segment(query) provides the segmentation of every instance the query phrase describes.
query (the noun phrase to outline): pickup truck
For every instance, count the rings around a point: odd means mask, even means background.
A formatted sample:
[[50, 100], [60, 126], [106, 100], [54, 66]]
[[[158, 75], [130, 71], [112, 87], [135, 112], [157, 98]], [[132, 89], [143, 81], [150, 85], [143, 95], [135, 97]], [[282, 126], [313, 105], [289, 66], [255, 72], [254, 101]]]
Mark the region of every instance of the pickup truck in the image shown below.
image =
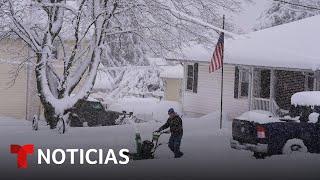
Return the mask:
[[320, 153], [320, 91], [308, 91], [294, 94], [291, 98], [291, 107], [288, 114], [281, 117], [275, 117], [271, 112], [257, 110], [246, 112], [232, 121], [232, 132], [231, 147], [235, 149], [248, 150], [252, 151], [255, 158], [264, 158], [268, 156], [280, 154], [289, 154], [297, 152], [301, 152]]

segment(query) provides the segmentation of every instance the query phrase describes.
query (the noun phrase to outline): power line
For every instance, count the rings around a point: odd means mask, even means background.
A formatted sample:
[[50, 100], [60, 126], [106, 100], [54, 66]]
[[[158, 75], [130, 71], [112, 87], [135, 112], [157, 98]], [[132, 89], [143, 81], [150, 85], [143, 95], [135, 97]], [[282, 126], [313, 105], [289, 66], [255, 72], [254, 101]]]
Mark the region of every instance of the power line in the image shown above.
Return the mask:
[[315, 10], [320, 10], [320, 8], [316, 7], [309, 6], [307, 5], [298, 4], [290, 2], [289, 2], [282, 0], [272, 0], [275, 1], [286, 4], [290, 4], [290, 5], [302, 7]]

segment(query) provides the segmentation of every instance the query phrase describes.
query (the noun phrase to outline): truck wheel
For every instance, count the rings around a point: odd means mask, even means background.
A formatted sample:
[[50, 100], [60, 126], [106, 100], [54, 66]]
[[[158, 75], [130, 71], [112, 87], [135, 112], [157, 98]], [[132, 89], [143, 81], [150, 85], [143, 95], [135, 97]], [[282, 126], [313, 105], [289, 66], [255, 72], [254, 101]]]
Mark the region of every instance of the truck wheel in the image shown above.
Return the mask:
[[255, 157], [253, 158], [260, 159], [265, 159], [266, 155], [265, 153], [254, 152], [253, 156]]
[[283, 147], [282, 152], [282, 154], [286, 154], [299, 153], [306, 153], [308, 152], [308, 148], [305, 145], [303, 141], [304, 140], [298, 139], [291, 139], [287, 141]]

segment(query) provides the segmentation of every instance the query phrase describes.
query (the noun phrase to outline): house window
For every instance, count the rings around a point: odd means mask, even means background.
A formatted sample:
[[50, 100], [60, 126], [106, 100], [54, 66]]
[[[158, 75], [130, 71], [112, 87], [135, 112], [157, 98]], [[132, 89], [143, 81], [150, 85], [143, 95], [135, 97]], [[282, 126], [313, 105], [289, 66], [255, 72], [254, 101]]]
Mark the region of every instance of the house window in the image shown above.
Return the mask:
[[186, 84], [186, 90], [191, 91], [195, 93], [197, 93], [198, 77], [198, 63], [193, 64], [195, 65], [187, 65], [187, 69]]
[[187, 90], [191, 90], [191, 91], [193, 90], [194, 74], [194, 70], [193, 65], [188, 65], [187, 68]]
[[249, 87], [249, 72], [247, 71], [240, 71], [240, 75], [239, 79], [240, 77], [239, 83], [240, 81], [240, 85], [239, 90], [240, 88], [239, 94], [240, 92], [239, 97], [248, 97]]
[[248, 71], [244, 69], [239, 69], [239, 67], [236, 67], [235, 69], [235, 73], [234, 90], [234, 98], [248, 97], [249, 91], [249, 71]]
[[306, 73], [305, 78], [305, 91], [313, 91], [314, 89], [314, 74], [312, 73]]

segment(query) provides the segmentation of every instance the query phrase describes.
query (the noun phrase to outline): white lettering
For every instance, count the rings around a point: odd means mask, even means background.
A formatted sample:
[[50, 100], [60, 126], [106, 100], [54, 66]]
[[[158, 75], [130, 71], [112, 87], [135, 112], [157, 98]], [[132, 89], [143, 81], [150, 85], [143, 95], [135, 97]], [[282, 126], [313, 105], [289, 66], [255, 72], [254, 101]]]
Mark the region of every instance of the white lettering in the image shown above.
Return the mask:
[[80, 164], [84, 164], [84, 150], [82, 149], [80, 149]]
[[70, 163], [73, 164], [75, 163], [75, 157], [74, 159], [75, 155], [75, 152], [78, 152], [80, 150], [78, 149], [67, 149], [66, 152], [70, 152]]
[[[84, 164], [86, 163], [91, 165], [98, 164], [109, 164], [110, 160], [112, 164], [119, 164], [123, 165], [128, 164], [130, 160], [129, 155], [128, 156], [129, 150], [127, 149], [123, 149], [119, 150], [117, 156], [116, 155], [114, 150], [112, 149], [99, 149], [91, 149], [87, 150], [81, 149], [58, 149], [52, 150], [48, 149], [42, 150], [43, 149], [38, 149], [37, 160], [38, 160], [38, 164], [51, 164], [51, 162], [54, 164], [60, 165], [64, 163], [65, 163], [66, 159], [70, 157], [70, 164], [74, 165], [74, 164], [78, 163], [80, 164]], [[107, 153], [105, 157], [105, 155], [106, 151]]]
[[103, 149], [99, 149], [99, 164], [103, 164]]
[[38, 164], [42, 164], [42, 160], [40, 159], [42, 159], [47, 163], [45, 164], [50, 164], [50, 149], [48, 149], [46, 150], [46, 154], [44, 154], [44, 152], [40, 149], [38, 149]]
[[115, 163], [113, 164], [118, 164], [114, 151], [111, 149], [109, 149], [105, 160], [104, 164], [109, 164], [107, 163], [111, 160]]
[[[52, 153], [52, 160], [54, 163], [59, 165], [64, 163], [66, 158], [66, 155], [64, 150], [60, 149], [55, 149]], [[61, 155], [61, 159], [59, 162], [57, 159], [57, 153], [60, 153]]]
[[120, 159], [119, 163], [122, 164], [128, 164], [129, 162], [129, 156], [124, 154], [125, 153], [129, 153], [129, 150], [127, 149], [121, 149], [119, 152], [119, 156], [125, 159], [123, 160], [125, 161], [121, 161]]
[[88, 164], [97, 164], [97, 160], [91, 161], [90, 158], [90, 153], [92, 152], [97, 153], [97, 150], [95, 149], [89, 149], [86, 153], [85, 158]]

